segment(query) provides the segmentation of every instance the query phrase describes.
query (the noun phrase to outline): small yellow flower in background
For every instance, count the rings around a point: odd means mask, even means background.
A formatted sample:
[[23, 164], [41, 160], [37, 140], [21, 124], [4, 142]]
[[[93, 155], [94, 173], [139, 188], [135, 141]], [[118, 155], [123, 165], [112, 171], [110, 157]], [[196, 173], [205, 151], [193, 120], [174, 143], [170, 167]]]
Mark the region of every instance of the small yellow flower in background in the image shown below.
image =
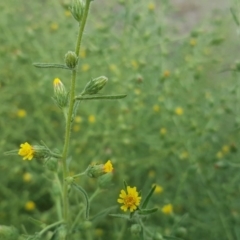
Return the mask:
[[160, 110], [160, 109], [159, 105], [154, 105], [153, 108], [154, 113], [155, 112], [159, 112]]
[[95, 123], [96, 121], [96, 119], [94, 115], [89, 115], [88, 119], [89, 123]]
[[23, 174], [23, 181], [27, 183], [31, 181], [32, 179], [32, 175], [29, 173], [27, 172]]
[[152, 186], [156, 185], [156, 187], [154, 191], [155, 194], [159, 194], [163, 192], [163, 187], [157, 184], [153, 184]]
[[118, 67], [114, 64], [110, 64], [109, 66], [109, 70], [115, 74], [118, 75], [120, 74], [120, 71]]
[[95, 235], [98, 237], [102, 237], [104, 233], [104, 230], [100, 228], [96, 228], [95, 231]]
[[131, 67], [132, 65], [133, 69], [137, 70], [139, 67], [139, 65], [137, 61], [136, 60], [132, 60], [131, 63]]
[[171, 215], [173, 212], [173, 208], [172, 204], [166, 204], [168, 205], [164, 205], [161, 210], [164, 214], [169, 215]]
[[229, 153], [230, 149], [230, 148], [228, 145], [224, 145], [222, 148], [222, 152], [225, 154]]
[[141, 94], [141, 90], [137, 88], [138, 89], [134, 89], [134, 93], [137, 95], [140, 95]]
[[17, 116], [20, 118], [22, 118], [26, 117], [27, 113], [24, 109], [19, 109], [17, 112]]
[[114, 169], [112, 164], [110, 160], [108, 160], [104, 165], [104, 172], [107, 173], [114, 171], [112, 170]]
[[72, 15], [70, 11], [68, 10], [65, 11], [65, 16], [68, 17], [70, 17]]
[[84, 72], [88, 71], [90, 69], [90, 65], [88, 64], [84, 64], [81, 66], [81, 70]]
[[33, 201], [29, 201], [27, 202], [26, 202], [25, 206], [25, 210], [29, 211], [33, 211], [36, 207], [36, 205]]
[[180, 116], [181, 115], [183, 115], [183, 109], [181, 107], [177, 107], [175, 110], [175, 113]]
[[171, 73], [170, 72], [169, 70], [165, 70], [163, 73], [163, 77], [165, 78], [169, 77]]
[[156, 172], [154, 170], [150, 170], [148, 173], [148, 177], [153, 178], [156, 176]]
[[50, 28], [52, 31], [56, 31], [59, 27], [60, 26], [56, 23], [51, 23]]
[[79, 55], [81, 59], [82, 57], [82, 59], [86, 58], [86, 49], [84, 48], [83, 47], [80, 51]]
[[80, 127], [79, 125], [75, 124], [73, 127], [73, 131], [75, 132], [79, 132], [81, 128]]
[[190, 39], [189, 43], [191, 46], [195, 46], [197, 44], [197, 40], [195, 38], [191, 38], [193, 39]]
[[184, 160], [188, 158], [189, 157], [189, 153], [187, 151], [183, 151], [180, 155], [180, 159]]
[[218, 151], [220, 152], [217, 152], [216, 157], [219, 159], [223, 158], [224, 153], [223, 155], [222, 151]]
[[133, 187], [127, 186], [127, 191], [123, 190], [121, 190], [121, 192], [119, 196], [120, 198], [116, 201], [119, 203], [124, 205], [120, 207], [125, 213], [128, 209], [131, 212], [135, 211], [140, 204], [141, 198], [140, 196], [139, 198], [139, 194], [136, 188], [137, 187]]
[[20, 148], [18, 154], [23, 157], [23, 160], [32, 160], [32, 159], [34, 156], [34, 150], [33, 148], [29, 143], [25, 142], [25, 143], [20, 145]]
[[76, 123], [81, 123], [82, 121], [82, 117], [80, 116], [76, 116], [74, 120]]
[[161, 136], [162, 135], [166, 135], [167, 131], [167, 129], [165, 128], [161, 128], [160, 131]]
[[155, 4], [153, 3], [149, 3], [148, 7], [149, 11], [154, 11], [155, 9]]

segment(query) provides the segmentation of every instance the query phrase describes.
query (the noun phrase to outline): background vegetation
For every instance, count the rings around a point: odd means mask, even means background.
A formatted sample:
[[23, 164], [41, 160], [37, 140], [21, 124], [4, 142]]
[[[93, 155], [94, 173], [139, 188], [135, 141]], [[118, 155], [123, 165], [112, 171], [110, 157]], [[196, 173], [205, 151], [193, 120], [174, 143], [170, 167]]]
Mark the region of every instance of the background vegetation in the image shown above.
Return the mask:
[[[92, 162], [104, 162], [111, 158], [115, 168], [113, 184], [105, 193], [97, 197], [91, 210], [93, 214], [108, 207], [117, 205], [116, 201], [124, 179], [132, 186], [136, 186], [145, 193], [156, 182], [159, 191], [154, 194], [151, 204], [159, 207], [159, 211], [148, 219], [148, 225], [158, 232], [164, 235], [189, 239], [240, 239], [240, 216], [239, 159], [240, 97], [238, 59], [239, 37], [236, 33], [237, 26], [233, 20], [229, 8], [215, 11], [193, 25], [186, 21], [184, 10], [190, 1], [185, 1], [184, 7], [165, 0], [156, 1], [109, 1], [95, 0], [89, 17], [80, 56], [78, 87], [79, 94], [89, 79], [104, 75], [110, 79], [102, 93], [128, 94], [127, 99], [112, 101], [86, 101], [81, 104], [73, 129], [71, 149], [72, 157], [71, 171], [76, 174], [82, 171]], [[73, 50], [77, 31], [76, 24], [66, 7], [69, 2], [47, 1], [19, 1], [9, 0], [0, 2], [1, 15], [0, 54], [0, 112], [1, 146], [0, 177], [0, 225], [12, 225], [22, 231], [23, 225], [31, 233], [40, 230], [29, 220], [29, 216], [50, 224], [56, 217], [54, 203], [54, 190], [50, 186], [48, 178], [49, 174], [41, 162], [33, 162], [24, 161], [18, 156], [4, 156], [5, 151], [19, 148], [20, 143], [27, 141], [35, 144], [43, 140], [49, 147], [61, 149], [63, 144], [64, 124], [60, 110], [55, 106], [51, 98], [53, 94], [52, 82], [55, 77], [59, 77], [66, 87], [69, 83], [69, 73], [63, 70], [40, 70], [33, 67], [32, 62], [55, 62], [62, 63], [65, 53], [69, 50]], [[94, 223], [94, 239], [130, 239], [129, 226], [122, 221], [106, 217]], [[97, 185], [95, 180], [81, 177], [80, 182], [91, 195]], [[165, 204], [173, 204], [173, 214], [164, 214], [161, 210]], [[111, 213], [120, 212], [119, 205]], [[237, 5], [233, 7], [238, 14]]]

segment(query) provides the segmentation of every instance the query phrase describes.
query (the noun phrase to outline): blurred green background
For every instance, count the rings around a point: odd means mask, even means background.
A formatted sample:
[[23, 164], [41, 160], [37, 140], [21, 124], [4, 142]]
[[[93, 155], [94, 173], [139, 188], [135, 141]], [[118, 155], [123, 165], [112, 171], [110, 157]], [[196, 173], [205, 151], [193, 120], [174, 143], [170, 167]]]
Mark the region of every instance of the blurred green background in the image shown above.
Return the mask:
[[[128, 94], [127, 99], [111, 101], [89, 101], [81, 102], [73, 128], [71, 147], [71, 172], [76, 174], [84, 170], [92, 162], [105, 162], [110, 158], [114, 165], [114, 173], [113, 186], [94, 201], [91, 211], [92, 215], [108, 207], [115, 206], [124, 179], [131, 186], [137, 186], [145, 195], [153, 184], [157, 184], [160, 190], [154, 194], [151, 205], [159, 207], [159, 211], [148, 219], [147, 224], [155, 231], [168, 236], [176, 236], [183, 239], [226, 239], [231, 240], [240, 239], [239, 218], [240, 201], [239, 168], [240, 89], [239, 84], [240, 78], [238, 66], [239, 48], [239, 37], [236, 33], [238, 27], [234, 21], [229, 8], [233, 7], [236, 14], [240, 15], [240, 9], [236, 4], [223, 2], [216, 7], [204, 0], [200, 5], [193, 1], [141, 0], [131, 0], [108, 1], [94, 0], [84, 35], [78, 70], [77, 89], [79, 93], [90, 79], [103, 75], [110, 79], [101, 94]], [[21, 232], [24, 225], [31, 234], [40, 230], [28, 220], [29, 216], [50, 224], [57, 219], [54, 204], [54, 192], [49, 181], [49, 173], [40, 161], [24, 161], [18, 156], [5, 156], [4, 152], [19, 148], [20, 143], [27, 142], [37, 145], [42, 140], [52, 149], [62, 149], [64, 137], [64, 119], [61, 112], [51, 99], [53, 95], [52, 80], [58, 76], [68, 89], [70, 81], [70, 72], [63, 70], [33, 68], [32, 62], [63, 63], [65, 53], [75, 48], [77, 25], [67, 8], [69, 1], [19, 1], [9, 0], [0, 2], [1, 19], [0, 24], [0, 102], [1, 155], [0, 170], [0, 225], [14, 225]], [[122, 236], [118, 234], [124, 222], [108, 216], [94, 223], [94, 239], [122, 239], [130, 236], [128, 224]], [[97, 188], [96, 180], [82, 178], [78, 181], [91, 194]], [[173, 214], [164, 214], [161, 210], [165, 204], [173, 204]], [[26, 207], [28, 202], [35, 202], [33, 207]], [[112, 213], [120, 212], [119, 205]]]

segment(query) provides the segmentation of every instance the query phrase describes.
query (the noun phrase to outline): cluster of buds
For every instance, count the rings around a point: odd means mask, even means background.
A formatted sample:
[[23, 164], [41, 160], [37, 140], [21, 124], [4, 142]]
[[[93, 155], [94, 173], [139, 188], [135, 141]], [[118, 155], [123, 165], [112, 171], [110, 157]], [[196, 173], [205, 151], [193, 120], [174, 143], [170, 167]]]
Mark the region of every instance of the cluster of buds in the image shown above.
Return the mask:
[[100, 76], [100, 77], [90, 80], [85, 87], [82, 93], [82, 95], [90, 95], [97, 94], [106, 84], [108, 80], [108, 78], [104, 76]]

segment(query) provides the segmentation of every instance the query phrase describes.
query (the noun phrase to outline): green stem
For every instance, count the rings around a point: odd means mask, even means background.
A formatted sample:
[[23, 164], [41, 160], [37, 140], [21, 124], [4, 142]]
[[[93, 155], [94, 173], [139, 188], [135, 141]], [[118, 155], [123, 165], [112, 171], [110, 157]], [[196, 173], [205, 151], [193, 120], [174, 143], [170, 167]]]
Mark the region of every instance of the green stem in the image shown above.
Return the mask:
[[39, 231], [39, 235], [42, 235], [43, 234], [50, 229], [56, 226], [61, 224], [62, 223], [63, 223], [62, 219], [61, 221], [59, 221], [50, 225], [49, 225], [40, 232]]
[[[70, 90], [69, 101], [69, 106], [66, 124], [64, 145], [62, 154], [63, 176], [63, 218], [68, 227], [68, 183], [64, 180], [67, 178], [68, 174], [67, 158], [68, 154], [70, 140], [71, 132], [71, 128], [72, 118], [74, 106], [75, 98], [74, 100], [75, 95], [76, 75], [77, 73], [75, 69], [71, 71], [73, 72], [72, 73]], [[78, 57], [80, 50], [81, 42], [89, 10], [91, 0], [86, 0], [86, 4], [83, 17], [79, 29], [78, 36], [75, 49], [75, 52]], [[66, 236], [66, 240], [69, 238], [67, 237]]]

